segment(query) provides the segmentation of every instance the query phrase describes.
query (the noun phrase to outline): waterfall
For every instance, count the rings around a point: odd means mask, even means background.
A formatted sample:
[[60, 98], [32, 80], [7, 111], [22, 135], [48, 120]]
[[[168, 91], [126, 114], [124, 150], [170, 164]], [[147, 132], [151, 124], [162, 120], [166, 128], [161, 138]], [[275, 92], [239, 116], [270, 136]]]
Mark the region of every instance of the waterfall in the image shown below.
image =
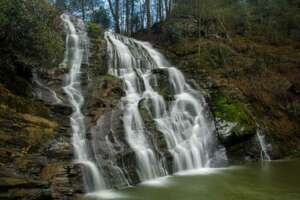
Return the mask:
[[[132, 55], [127, 45], [112, 35], [107, 33], [106, 38], [110, 41], [108, 44], [108, 50], [110, 53], [110, 73], [114, 75], [119, 76], [123, 79], [126, 86], [126, 97], [122, 100], [125, 104], [124, 115], [123, 119], [124, 123], [124, 127], [126, 134], [127, 140], [130, 146], [134, 151], [136, 155], [137, 159], [137, 171], [140, 178], [143, 181], [156, 178], [161, 176], [166, 175], [162, 163], [158, 160], [157, 156], [153, 150], [150, 143], [145, 134], [143, 120], [139, 112], [138, 104], [142, 98], [142, 95], [139, 91], [142, 86], [140, 81], [137, 79], [139, 78], [137, 74], [138, 73], [142, 74], [142, 69], [138, 69], [136, 62], [139, 62]], [[119, 68], [116, 68], [118, 64], [120, 64]], [[112, 55], [114, 50], [115, 55], [116, 56]], [[146, 77], [145, 80], [146, 83]]]
[[[194, 90], [186, 81], [182, 73], [177, 69], [169, 64], [167, 60], [156, 50], [148, 43], [129, 38], [110, 32], [106, 32], [105, 36], [108, 46], [109, 64], [109, 73], [122, 79], [124, 83], [125, 95], [122, 100], [123, 110], [124, 114], [123, 118], [125, 134], [128, 143], [135, 153], [137, 162], [137, 171], [139, 178], [143, 181], [151, 179], [168, 174], [163, 156], [156, 148], [149, 138], [143, 119], [139, 110], [139, 104], [144, 101], [150, 113], [157, 128], [163, 135], [167, 145], [167, 149], [172, 158], [173, 172], [193, 169], [211, 166], [213, 157], [217, 154], [216, 142], [213, 134], [215, 130], [214, 123], [210, 118], [206, 103], [204, 98], [200, 91]], [[168, 75], [167, 81], [169, 85], [172, 101], [168, 101], [159, 93], [158, 80], [155, 70], [159, 70], [166, 71]]]
[[271, 158], [268, 152], [269, 146], [266, 142], [265, 137], [266, 136], [262, 134], [261, 130], [258, 129], [257, 132], [257, 136], [258, 142], [260, 146], [261, 152], [261, 160], [271, 161]]
[[65, 25], [66, 33], [67, 33], [66, 40], [66, 50], [64, 62], [65, 66], [69, 68], [69, 72], [67, 80], [67, 85], [63, 87], [63, 89], [67, 95], [70, 103], [73, 109], [73, 112], [70, 118], [72, 130], [72, 142], [74, 149], [76, 163], [81, 165], [85, 180], [87, 184], [87, 191], [93, 191], [100, 190], [105, 188], [105, 184], [96, 164], [94, 163], [89, 154], [86, 138], [85, 118], [81, 111], [81, 109], [84, 103], [84, 98], [81, 91], [81, 66], [84, 61], [86, 53], [87, 43], [87, 36], [84, 25], [82, 21], [78, 19], [73, 19], [76, 21], [76, 25], [71, 21], [70, 16], [64, 14], [61, 17]]

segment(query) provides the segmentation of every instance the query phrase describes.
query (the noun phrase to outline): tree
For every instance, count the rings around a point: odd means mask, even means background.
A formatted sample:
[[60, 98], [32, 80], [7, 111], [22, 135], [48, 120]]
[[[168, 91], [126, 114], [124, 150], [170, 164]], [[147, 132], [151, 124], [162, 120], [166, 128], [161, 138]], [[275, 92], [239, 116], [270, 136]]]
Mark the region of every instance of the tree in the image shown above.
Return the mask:
[[152, 23], [151, 14], [151, 0], [146, 0], [145, 3], [146, 12], [147, 26], [147, 30], [150, 31]]
[[164, 0], [165, 11], [167, 18], [169, 15], [169, 5], [168, 0]]
[[131, 5], [130, 20], [130, 33], [131, 35], [134, 31], [135, 17], [134, 13], [135, 11], [135, 0], [131, 0]]
[[119, 0], [115, 0], [115, 6], [113, 6], [113, 4], [112, 0], [108, 0], [109, 5], [111, 12], [112, 15], [114, 20], [115, 31], [116, 33], [120, 33], [120, 12], [119, 14], [120, 10], [119, 7], [120, 3]]
[[157, 21], [162, 21], [162, 0], [157, 0]]
[[1, 40], [0, 52], [1, 58], [0, 63], [4, 62], [7, 64], [2, 66], [14, 66], [16, 71], [18, 67], [28, 68], [39, 67], [56, 67], [61, 62], [64, 49], [64, 42], [61, 36], [62, 32], [60, 28], [60, 23], [59, 14], [55, 8], [46, 1], [36, 0], [25, 1], [15, 0], [0, 0], [0, 42]]
[[126, 5], [126, 23], [125, 21], [126, 25], [126, 30], [125, 30], [128, 35], [130, 35], [130, 30], [131, 32], [130, 25], [130, 10], [131, 12], [130, 7], [130, 0], [126, 0], [125, 7]]
[[86, 6], [85, 2], [86, 4], [85, 0], [80, 0], [81, 4], [81, 7], [82, 19], [85, 20], [85, 7]]
[[110, 27], [110, 17], [108, 12], [102, 5], [101, 7], [95, 10], [93, 15], [92, 17], [92, 21], [98, 24], [100, 24], [100, 26], [104, 29], [106, 29]]
[[57, 0], [55, 1], [55, 5], [60, 11], [64, 11], [66, 8], [66, 4], [65, 0]]

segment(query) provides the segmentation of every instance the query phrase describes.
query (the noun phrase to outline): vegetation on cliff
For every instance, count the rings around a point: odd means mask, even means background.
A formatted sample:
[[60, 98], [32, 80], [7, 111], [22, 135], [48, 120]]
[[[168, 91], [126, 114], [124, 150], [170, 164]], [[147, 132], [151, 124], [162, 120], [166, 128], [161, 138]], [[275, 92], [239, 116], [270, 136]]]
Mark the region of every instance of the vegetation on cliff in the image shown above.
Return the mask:
[[40, 69], [57, 67], [64, 55], [64, 44], [62, 28], [60, 20], [59, 12], [45, 0], [28, 0], [24, 1], [16, 0], [2, 0], [0, 3], [0, 53], [1, 57], [0, 64], [0, 82], [10, 90], [18, 95], [27, 96], [31, 96], [32, 93], [30, 83], [33, 68]]
[[26, 1], [12, 0], [2, 0], [0, 3], [0, 30], [1, 46], [0, 50], [1, 58], [1, 65], [8, 65], [14, 69], [19, 70], [18, 67], [56, 67], [60, 61], [61, 62], [64, 49], [64, 44], [61, 30], [61, 24], [58, 11], [44, 0], [30, 0]]

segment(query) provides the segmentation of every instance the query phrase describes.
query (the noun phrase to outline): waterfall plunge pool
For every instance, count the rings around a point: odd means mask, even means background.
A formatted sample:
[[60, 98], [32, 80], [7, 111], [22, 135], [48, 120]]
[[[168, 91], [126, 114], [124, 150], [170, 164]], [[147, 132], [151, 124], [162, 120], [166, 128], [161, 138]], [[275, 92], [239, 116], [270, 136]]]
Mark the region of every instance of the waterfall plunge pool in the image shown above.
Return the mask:
[[207, 168], [177, 174], [173, 176], [164, 177], [143, 183], [135, 187], [131, 187], [124, 190], [113, 192], [100, 192], [97, 198], [92, 197], [87, 199], [100, 200], [100, 199], [145, 200], [300, 200], [300, 161], [269, 161], [260, 163], [254, 163], [242, 166], [237, 166], [217, 169]]

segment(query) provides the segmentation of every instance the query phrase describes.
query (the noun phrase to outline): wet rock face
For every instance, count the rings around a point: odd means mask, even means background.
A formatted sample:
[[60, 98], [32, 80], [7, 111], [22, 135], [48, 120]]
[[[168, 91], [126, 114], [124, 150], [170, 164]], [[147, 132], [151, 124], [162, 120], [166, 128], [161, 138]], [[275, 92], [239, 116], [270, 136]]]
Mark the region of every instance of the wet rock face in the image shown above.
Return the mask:
[[115, 109], [102, 115], [98, 120], [96, 126], [92, 127], [91, 147], [93, 147], [95, 159], [102, 168], [104, 177], [106, 181], [106, 184], [110, 186], [110, 187], [121, 188], [128, 186], [128, 184], [137, 184], [139, 180], [136, 170], [136, 162], [135, 155], [133, 151], [129, 146], [126, 140], [123, 126], [122, 115], [123, 112], [117, 107]]
[[51, 190], [52, 199], [74, 199], [79, 198], [84, 195], [83, 194], [83, 189], [84, 187], [83, 182], [83, 178], [81, 175], [81, 170], [79, 166], [69, 162], [61, 163], [57, 163], [53, 163], [48, 165], [43, 169], [42, 174], [42, 179], [47, 181], [51, 183], [50, 192]]
[[156, 89], [162, 97], [163, 96], [166, 101], [170, 101], [174, 100], [172, 95], [174, 92], [172, 87], [169, 83], [169, 74], [168, 69], [161, 69], [157, 68], [157, 69], [152, 70], [152, 73], [157, 76], [157, 80], [154, 80], [152, 86], [153, 84], [153, 88], [157, 88]]
[[66, 84], [65, 83], [67, 76], [68, 69], [64, 68], [56, 68], [54, 69], [50, 69], [46, 70], [38, 71], [37, 70], [33, 71], [32, 82], [33, 90], [33, 94], [36, 98], [41, 100], [47, 104], [51, 105], [68, 104], [66, 97], [66, 95], [63, 90], [62, 86]]
[[[30, 88], [31, 95], [21, 96], [13, 90], [8, 90], [5, 86], [0, 83], [0, 179], [0, 199], [38, 199], [42, 200], [53, 199], [61, 200], [62, 199], [68, 200], [80, 198], [83, 194], [84, 190], [80, 168], [73, 163], [73, 149], [71, 141], [72, 134], [70, 124], [70, 116], [72, 112], [72, 108], [68, 105], [66, 97], [62, 89], [66, 77], [67, 69], [53, 69], [51, 70], [35, 71], [31, 81], [24, 85], [26, 88]], [[17, 85], [21, 91], [23, 84]]]
[[66, 134], [69, 128], [66, 122], [69, 112], [64, 111], [52, 113], [51, 109], [58, 110], [54, 108], [49, 108], [48, 116], [57, 117], [54, 122], [52, 117], [46, 118], [31, 114], [17, 112], [13, 109], [5, 105], [0, 105], [0, 141], [1, 145], [0, 152], [0, 199], [72, 199], [83, 192], [80, 185], [81, 181], [80, 172], [72, 162], [72, 148], [70, 142], [71, 134]]
[[239, 143], [250, 138], [254, 135], [255, 135], [255, 129], [251, 130], [244, 130], [247, 129], [243, 127], [237, 122], [227, 122], [220, 119], [217, 119], [216, 126], [217, 124], [217, 129], [218, 137], [222, 144], [226, 146], [231, 146]]
[[123, 188], [131, 184], [137, 184], [139, 180], [136, 170], [136, 161], [134, 152], [129, 146], [126, 140], [123, 123], [122, 105], [120, 105], [120, 100], [124, 95], [123, 84], [121, 80], [113, 76], [107, 74], [106, 51], [106, 43], [100, 32], [100, 33], [94, 34], [95, 28], [89, 29], [90, 41], [90, 62], [88, 67], [83, 67], [83, 89], [86, 103], [84, 106], [83, 111], [86, 118], [87, 131], [90, 147], [94, 160], [104, 177], [107, 187]]
[[256, 124], [254, 119], [252, 115], [247, 106], [240, 101], [239, 100], [230, 98], [229, 96], [223, 93], [218, 93], [213, 95], [213, 101], [211, 101], [211, 108], [215, 118], [215, 121], [219, 139], [226, 146], [231, 146], [244, 141], [250, 138], [256, 134]]
[[[57, 68], [45, 70], [35, 71], [30, 82], [17, 84], [18, 91], [26, 90], [29, 95], [21, 95], [0, 83], [0, 199], [36, 199], [45, 200], [49, 199], [66, 200], [81, 199], [85, 190], [83, 178], [80, 167], [73, 162], [72, 132], [70, 124], [70, 116], [73, 111], [62, 88], [68, 79], [68, 68]], [[87, 116], [86, 123], [88, 131], [95, 126], [97, 121], [101, 118], [110, 122], [107, 135], [113, 144], [117, 139], [126, 145], [124, 137], [120, 113], [116, 107], [123, 93], [121, 81], [113, 77], [106, 75], [107, 69], [105, 65], [105, 42], [100, 34], [95, 38], [91, 38], [90, 55], [90, 64], [82, 64], [82, 88], [86, 101], [82, 112]], [[126, 162], [134, 166], [131, 152], [125, 152], [126, 146], [121, 147], [116, 146], [118, 158], [115, 162], [122, 164]], [[108, 159], [104, 168], [107, 175], [113, 177], [115, 182], [119, 182], [120, 176], [113, 169], [112, 161]], [[101, 153], [110, 151], [109, 147], [104, 146]], [[133, 166], [128, 168], [128, 173], [134, 173], [129, 170], [134, 168]]]
[[[166, 141], [162, 132], [159, 131], [156, 126], [153, 116], [151, 116], [150, 108], [149, 108], [146, 106], [150, 104], [146, 104], [146, 99], [144, 99], [139, 102], [139, 111], [143, 120], [145, 128], [147, 131], [147, 135], [149, 142], [150, 140], [152, 144], [155, 148], [157, 153], [166, 154], [168, 153], [168, 149]], [[159, 154], [158, 157], [161, 157]]]

